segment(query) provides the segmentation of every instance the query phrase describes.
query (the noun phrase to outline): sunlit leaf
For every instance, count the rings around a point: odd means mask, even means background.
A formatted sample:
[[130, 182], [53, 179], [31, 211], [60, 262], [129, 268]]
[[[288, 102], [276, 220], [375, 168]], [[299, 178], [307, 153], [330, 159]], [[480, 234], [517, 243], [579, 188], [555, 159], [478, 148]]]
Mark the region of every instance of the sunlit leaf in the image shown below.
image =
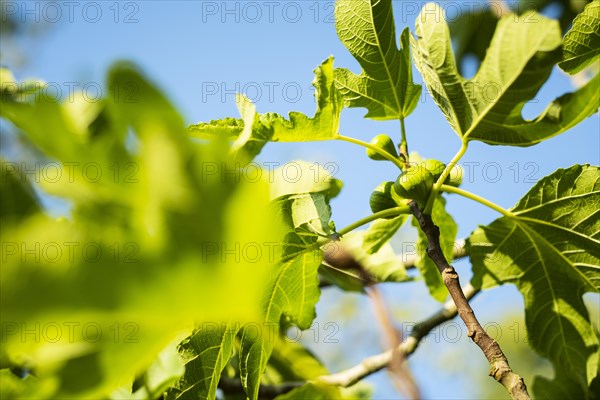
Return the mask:
[[343, 398], [338, 388], [333, 386], [308, 383], [306, 385], [296, 388], [285, 394], [277, 396], [274, 400], [305, 400], [309, 399], [314, 400], [326, 400]]
[[397, 46], [395, 26], [391, 0], [337, 0], [335, 4], [336, 30], [341, 41], [358, 61], [363, 70], [359, 76], [346, 69], [335, 69], [335, 84], [343, 95], [346, 105], [350, 107], [365, 107], [369, 111], [365, 117], [376, 119], [403, 119], [415, 109], [421, 93], [421, 86], [413, 84], [408, 27], [400, 35], [400, 50]]
[[270, 289], [266, 291], [262, 304], [264, 319], [258, 323], [245, 326], [242, 331], [240, 355], [240, 370], [242, 381], [249, 398], [257, 400], [261, 377], [273, 348], [273, 335], [277, 334], [279, 323], [283, 314], [301, 329], [308, 329], [316, 315], [315, 306], [320, 294], [317, 271], [321, 261], [320, 252], [313, 252], [307, 251], [274, 269], [271, 274]]
[[179, 350], [186, 362], [185, 367], [185, 373], [169, 392], [165, 398], [169, 399], [215, 399], [218, 383], [222, 372], [232, 356], [235, 337], [240, 328], [240, 324], [218, 323], [203, 323], [201, 328], [179, 345]]
[[600, 59], [600, 1], [596, 0], [588, 4], [585, 8], [583, 12], [574, 19], [572, 27], [563, 39], [563, 57], [559, 65], [564, 71], [570, 74], [575, 74]]
[[448, 26], [445, 21], [443, 9], [434, 3], [427, 3], [415, 22], [417, 39], [413, 41], [413, 53], [416, 65], [421, 73], [429, 91], [456, 133], [464, 140], [477, 140], [494, 145], [530, 146], [565, 131], [596, 112], [600, 101], [599, 79], [598, 75], [583, 87], [572, 93], [566, 94], [553, 101], [537, 118], [528, 121], [523, 119], [522, 112], [524, 105], [535, 96], [548, 78], [553, 67], [560, 57], [561, 33], [558, 23], [532, 11], [503, 17], [499, 22], [486, 56], [475, 76], [468, 80], [459, 74], [452, 49]]
[[378, 219], [371, 224], [364, 236], [364, 240], [362, 246], [365, 251], [369, 254], [372, 254], [377, 252], [389, 241], [405, 222], [407, 219], [407, 215], [403, 214], [391, 219]]
[[[333, 84], [333, 60], [331, 56], [315, 69], [315, 76], [313, 83], [317, 105], [317, 110], [312, 118], [298, 112], [289, 112], [289, 120], [278, 114], [272, 113], [261, 114], [255, 121], [249, 137], [266, 137], [270, 135], [270, 141], [292, 142], [313, 141], [324, 140], [333, 140], [338, 136], [339, 120], [342, 107], [341, 97]], [[203, 139], [210, 139], [224, 135], [229, 138], [236, 138], [241, 134], [245, 124], [242, 120], [230, 118], [220, 120], [214, 120], [207, 123], [200, 123], [189, 127], [188, 131], [191, 136]]]
[[486, 288], [505, 283], [514, 283], [525, 299], [525, 315], [529, 341], [534, 350], [554, 363], [555, 373], [562, 375], [561, 379], [570, 380], [585, 391], [598, 372], [600, 355], [598, 338], [592, 326], [582, 296], [586, 292], [600, 292], [600, 168], [587, 165], [577, 165], [567, 169], [560, 169], [539, 181], [519, 202], [511, 211], [515, 217], [503, 217], [486, 226], [478, 228], [469, 239], [469, 252], [474, 269], [473, 286]]

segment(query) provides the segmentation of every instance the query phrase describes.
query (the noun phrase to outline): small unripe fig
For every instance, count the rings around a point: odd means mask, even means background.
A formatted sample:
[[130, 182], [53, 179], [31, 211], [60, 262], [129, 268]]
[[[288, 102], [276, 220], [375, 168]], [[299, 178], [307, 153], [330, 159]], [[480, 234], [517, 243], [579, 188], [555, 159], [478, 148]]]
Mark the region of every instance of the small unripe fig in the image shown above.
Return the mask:
[[463, 168], [457, 164], [452, 168], [452, 169], [448, 177], [445, 182], [447, 184], [451, 186], [458, 187], [462, 184], [463, 170]]
[[[384, 150], [395, 157], [398, 157], [398, 154], [395, 145], [392, 140], [387, 134], [381, 134], [376, 136], [371, 140], [370, 144], [375, 146]], [[374, 160], [385, 160], [387, 159], [377, 152], [367, 147], [366, 152], [368, 157]]]
[[446, 166], [445, 164], [437, 160], [433, 159], [429, 159], [424, 162], [424, 167], [432, 173], [435, 182], [440, 177], [444, 170], [445, 170]]
[[398, 205], [394, 199], [392, 198], [393, 182], [384, 182], [379, 185], [376, 188], [372, 193], [370, 199], [370, 206], [373, 213], [375, 213], [386, 210], [390, 208], [396, 207]]
[[434, 182], [433, 176], [429, 170], [422, 166], [416, 165], [409, 169], [398, 177], [393, 187], [397, 194], [403, 198], [415, 200], [420, 208], [424, 207], [429, 195]]

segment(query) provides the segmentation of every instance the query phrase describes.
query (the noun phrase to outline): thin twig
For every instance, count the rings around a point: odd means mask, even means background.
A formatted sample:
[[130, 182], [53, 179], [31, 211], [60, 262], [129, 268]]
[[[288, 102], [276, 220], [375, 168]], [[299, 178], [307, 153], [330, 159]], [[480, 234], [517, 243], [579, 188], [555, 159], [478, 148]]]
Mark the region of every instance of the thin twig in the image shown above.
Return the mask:
[[[409, 336], [398, 346], [396, 350], [390, 350], [364, 359], [358, 364], [350, 368], [334, 374], [318, 377], [318, 381], [341, 387], [349, 387], [368, 376], [385, 368], [389, 365], [393, 358], [395, 352], [399, 352], [406, 358], [415, 352], [423, 338], [429, 334], [434, 328], [454, 318], [458, 313], [456, 306], [453, 301], [449, 300], [444, 305], [442, 309], [414, 326]], [[469, 284], [465, 287], [464, 292], [468, 299], [473, 298], [479, 292]]]
[[[400, 392], [406, 394], [409, 399], [417, 400], [421, 399], [420, 389], [414, 379], [410, 370], [405, 362], [405, 356], [403, 352], [395, 351], [387, 367], [393, 383]], [[403, 335], [401, 331], [395, 328], [387, 306], [380, 291], [374, 285], [368, 288], [367, 293], [372, 301], [374, 309], [374, 314], [379, 322], [382, 332], [388, 343], [386, 347], [393, 349], [397, 348], [401, 343], [401, 339]]]
[[439, 240], [440, 230], [433, 222], [430, 215], [424, 214], [413, 200], [410, 204], [413, 214], [419, 223], [421, 229], [428, 238], [427, 254], [442, 273], [443, 281], [456, 305], [459, 315], [464, 322], [468, 330], [468, 335], [481, 349], [490, 364], [490, 375], [507, 389], [513, 399], [523, 400], [530, 399], [526, 386], [522, 378], [511, 370], [507, 359], [497, 342], [487, 334], [477, 319], [459, 283], [459, 277], [456, 271], [447, 261], [442, 251]]

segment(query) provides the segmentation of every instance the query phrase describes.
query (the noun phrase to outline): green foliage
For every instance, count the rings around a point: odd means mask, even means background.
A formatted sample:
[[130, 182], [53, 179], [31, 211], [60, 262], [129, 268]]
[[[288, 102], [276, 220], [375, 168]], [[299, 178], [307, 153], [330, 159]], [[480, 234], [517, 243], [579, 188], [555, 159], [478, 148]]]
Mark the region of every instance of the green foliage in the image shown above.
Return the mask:
[[[34, 371], [40, 387], [48, 388], [46, 396], [66, 398], [96, 398], [113, 390], [125, 380], [145, 370], [163, 348], [195, 322], [236, 320], [241, 322], [253, 320], [260, 314], [259, 301], [267, 287], [266, 270], [244, 260], [235, 263], [221, 258], [219, 244], [283, 242], [284, 228], [268, 212], [269, 188], [266, 183], [252, 184], [221, 180], [220, 174], [207, 176], [203, 162], [219, 165], [227, 157], [213, 146], [195, 145], [186, 137], [182, 120], [166, 99], [134, 69], [127, 65], [118, 65], [111, 70], [108, 81], [112, 89], [136, 88], [137, 102], [126, 103], [115, 91], [96, 109], [87, 103], [66, 104], [44, 97], [36, 99], [2, 96], [2, 115], [10, 120], [49, 157], [62, 164], [94, 162], [104, 174], [127, 174], [126, 165], [135, 167], [135, 176], [117, 175], [93, 182], [80, 173], [56, 182], [45, 181], [43, 188], [72, 201], [71, 219], [54, 219], [35, 207], [27, 206], [32, 199], [13, 173], [1, 187], [2, 198], [12, 198], [21, 205], [7, 212], [20, 218], [2, 219], [2, 242], [12, 244], [2, 268], [1, 290], [3, 331], [3, 365], [15, 363]], [[66, 330], [72, 320], [94, 324], [104, 335], [91, 341], [80, 328], [56, 341], [20, 341], [22, 329], [54, 323]], [[24, 255], [23, 250], [54, 244], [62, 246], [60, 256], [48, 260]], [[125, 133], [129, 126], [139, 144], [134, 152], [126, 144]], [[91, 243], [101, 255], [92, 260], [81, 248]], [[90, 109], [91, 114], [77, 113], [77, 108]], [[248, 300], [242, 305], [235, 300], [239, 295]], [[261, 260], [261, 264], [276, 265], [276, 261]], [[85, 379], [74, 378], [86, 370]], [[207, 309], [204, 304], [215, 301], [214, 305]], [[104, 124], [93, 124], [101, 118]]]
[[309, 383], [299, 388], [297, 388], [283, 395], [276, 397], [276, 400], [304, 400], [308, 399], [315, 400], [327, 400], [337, 398], [341, 398], [340, 395], [339, 389], [328, 385], [317, 385]]
[[476, 140], [495, 145], [530, 146], [565, 131], [597, 111], [600, 100], [597, 76], [577, 91], [562, 96], [553, 101], [538, 118], [530, 121], [524, 120], [521, 115], [525, 103], [533, 98], [549, 76], [552, 68], [560, 56], [561, 37], [558, 23], [532, 11], [519, 15], [509, 15], [500, 20], [485, 58], [474, 78], [467, 80], [459, 74], [452, 50], [448, 26], [445, 21], [443, 9], [434, 3], [428, 3], [417, 19], [416, 26], [417, 39], [413, 41], [413, 53], [415, 62], [431, 94], [452, 127], [463, 141]]
[[349, 251], [367, 274], [372, 281], [377, 282], [402, 282], [408, 280], [405, 268], [398, 255], [397, 256], [389, 244], [385, 245], [381, 245], [377, 252], [370, 254], [363, 249], [362, 245], [365, 240], [365, 232], [358, 231], [345, 235], [339, 244]]
[[178, 349], [185, 362], [185, 374], [168, 390], [167, 399], [196, 399], [200, 397], [208, 399], [215, 399], [217, 387], [222, 371], [224, 370], [233, 354], [233, 349], [235, 336], [240, 329], [239, 324], [225, 323], [208, 323], [202, 325], [202, 328], [195, 332], [179, 344]]
[[[321, 64], [315, 71], [315, 78], [313, 83], [317, 105], [317, 109], [313, 118], [297, 112], [290, 112], [288, 120], [278, 114], [272, 113], [263, 114], [254, 119], [252, 131], [247, 131], [247, 137], [253, 138], [260, 141], [266, 140], [286, 142], [296, 142], [326, 140], [333, 140], [338, 136], [339, 120], [342, 107], [342, 101], [340, 95], [334, 86], [334, 79], [333, 58], [331, 57]], [[233, 140], [241, 135], [246, 121], [232, 118], [227, 118], [222, 120], [214, 120], [208, 123], [201, 123], [191, 126], [187, 129], [191, 135], [202, 139], [210, 139], [223, 136]]]
[[566, 73], [573, 74], [579, 72], [588, 66], [600, 59], [600, 0], [594, 0], [585, 7], [584, 11], [575, 18], [572, 27], [563, 39], [563, 57], [559, 65]]
[[600, 355], [598, 338], [592, 326], [581, 295], [589, 291], [596, 292], [600, 291], [600, 247], [598, 243], [600, 203], [600, 168], [587, 165], [581, 166], [577, 165], [568, 169], [559, 170], [538, 182], [519, 202], [511, 211], [515, 217], [503, 217], [475, 231], [469, 239], [470, 255], [475, 274], [472, 283], [477, 287], [487, 288], [504, 283], [514, 283], [524, 296], [527, 328], [531, 346], [539, 353], [553, 362], [560, 383], [572, 381], [585, 391], [598, 372]]
[[267, 332], [278, 326], [281, 318], [284, 314], [301, 329], [308, 329], [316, 315], [315, 306], [320, 295], [317, 273], [321, 260], [318, 252], [305, 252], [291, 261], [281, 265], [270, 274], [269, 287], [264, 294], [262, 302], [263, 319], [260, 324], [244, 327], [240, 341], [240, 372], [243, 385], [249, 398], [257, 400], [261, 377], [264, 371], [273, 346], [272, 332]]
[[336, 69], [334, 77], [336, 86], [343, 95], [346, 107], [364, 107], [369, 110], [365, 117], [382, 120], [389, 119], [403, 119], [409, 115], [417, 105], [421, 92], [421, 86], [413, 83], [410, 59], [409, 36], [408, 27], [403, 31], [400, 37], [401, 49], [397, 48], [395, 27], [391, 0], [338, 0], [335, 4], [336, 30], [341, 41], [358, 61], [363, 70], [359, 76], [345, 69]]
[[[276, 216], [286, 227], [285, 239], [281, 255], [281, 259], [287, 259], [307, 250], [313, 250], [317, 247], [319, 238], [326, 238], [333, 234], [330, 223], [331, 213], [329, 201], [339, 193], [342, 184], [339, 180], [332, 178], [326, 170], [319, 166], [316, 168], [307, 162], [296, 162], [301, 174], [298, 182], [292, 183], [282, 178], [278, 178], [271, 187], [271, 195], [273, 199], [270, 205]], [[281, 177], [285, 175], [276, 172], [274, 176]]]
[[[455, 55], [462, 73], [463, 62], [467, 56], [473, 56], [479, 61], [483, 60], [488, 46], [492, 38], [500, 17], [508, 13], [501, 10], [500, 3], [482, 3], [473, 7], [469, 6], [468, 11], [455, 16], [449, 23], [451, 35], [455, 44]], [[561, 13], [556, 16], [563, 32], [569, 28], [575, 16], [582, 11], [589, 0], [518, 0], [502, 3], [510, 8], [509, 12], [520, 14], [533, 10], [540, 12], [554, 7], [561, 9]]]
[[408, 215], [402, 214], [392, 219], [378, 219], [372, 223], [365, 234], [363, 244], [363, 249], [369, 254], [377, 253], [381, 247], [389, 241], [402, 226], [405, 222]]
[[[290, 111], [288, 118], [272, 113], [259, 114], [251, 101], [240, 95], [235, 99], [241, 118], [228, 118], [188, 126], [166, 97], [131, 64], [117, 63], [107, 74], [108, 96], [92, 104], [80, 93], [68, 102], [49, 97], [42, 81], [29, 81], [18, 85], [9, 69], [0, 69], [1, 117], [13, 124], [22, 140], [40, 152], [42, 163], [54, 162], [63, 169], [91, 163], [101, 172], [97, 180], [83, 174], [63, 174], [60, 179], [33, 184], [24, 178], [19, 163], [3, 159], [0, 212], [3, 255], [0, 284], [2, 335], [0, 398], [216, 399], [219, 386], [227, 399], [256, 399], [282, 386], [294, 389], [267, 396], [282, 399], [368, 398], [370, 391], [326, 385], [321, 377], [330, 373], [310, 350], [285, 338], [287, 328], [309, 329], [315, 318], [321, 283], [331, 283], [344, 290], [364, 292], [367, 284], [411, 281], [389, 241], [408, 219], [408, 201], [413, 198], [439, 228], [443, 254], [451, 263], [458, 229], [439, 191], [453, 192], [492, 208], [505, 216], [473, 232], [468, 242], [475, 288], [486, 288], [513, 282], [524, 296], [526, 324], [531, 347], [554, 364], [555, 378], [538, 377], [531, 386], [540, 398], [591, 398], [599, 383], [600, 343], [582, 296], [600, 290], [600, 168], [585, 164], [557, 171], [537, 183], [510, 211], [474, 194], [442, 184], [458, 186], [462, 180], [456, 165], [473, 139], [496, 145], [531, 146], [569, 129], [597, 111], [600, 100], [599, 74], [575, 92], [559, 96], [535, 120], [524, 121], [521, 111], [545, 83], [557, 62], [567, 73], [576, 73], [598, 61], [600, 1], [593, 0], [578, 17], [562, 42], [566, 11], [560, 24], [535, 12], [550, 0], [536, 0], [523, 12], [484, 24], [485, 11], [476, 15], [476, 23], [466, 30], [464, 15], [456, 21], [457, 55], [452, 51], [450, 31], [440, 6], [427, 3], [416, 21], [416, 39], [404, 28], [398, 49], [391, 0], [336, 0], [336, 28], [341, 41], [361, 65], [360, 75], [334, 67], [332, 56], [315, 69], [315, 116]], [[416, 108], [422, 87], [413, 83], [410, 49], [411, 40], [414, 61], [433, 97], [464, 144], [451, 162], [423, 160], [416, 154], [400, 161], [392, 138], [379, 134], [371, 144], [387, 152], [401, 173], [395, 182], [382, 182], [370, 196], [372, 214], [336, 232], [330, 201], [341, 193], [342, 183], [319, 165], [294, 160], [301, 178], [290, 182], [280, 170], [256, 182], [247, 182], [232, 174], [252, 161], [268, 142], [298, 142], [342, 139], [368, 148], [369, 158], [385, 159], [368, 144], [338, 134], [342, 107], [366, 107], [366, 119], [403, 121]], [[448, 294], [438, 267], [426, 256], [427, 236], [419, 229], [415, 265], [433, 297], [442, 302]], [[77, 329], [55, 340], [22, 340], [31, 326], [70, 326], [73, 322], [92, 324], [103, 333], [91, 341], [87, 330]], [[473, 79], [461, 77], [455, 61], [471, 51], [484, 60]], [[50, 194], [69, 201], [69, 215], [55, 219], [38, 200]], [[50, 260], [31, 255], [29, 249], [63, 243], [62, 256]], [[93, 262], [76, 248], [92, 243], [100, 255]], [[401, 153], [408, 149], [405, 128], [402, 123]], [[339, 254], [351, 261], [346, 265], [334, 265]], [[353, 230], [372, 222], [366, 231]]]
[[1, 223], [5, 224], [14, 220], [18, 221], [39, 213], [41, 208], [31, 186], [27, 180], [23, 179], [23, 175], [18, 166], [9, 164], [6, 160], [0, 158], [0, 163], [8, 168], [2, 168], [1, 177], [3, 185], [2, 191], [12, 194], [4, 198], [0, 204], [0, 213]]

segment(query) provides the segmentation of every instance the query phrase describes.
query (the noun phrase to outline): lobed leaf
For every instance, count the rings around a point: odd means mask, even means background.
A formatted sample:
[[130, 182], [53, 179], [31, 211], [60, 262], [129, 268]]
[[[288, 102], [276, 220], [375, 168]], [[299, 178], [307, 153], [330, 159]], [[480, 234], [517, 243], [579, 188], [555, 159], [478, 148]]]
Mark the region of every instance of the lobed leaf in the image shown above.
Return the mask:
[[404, 29], [400, 37], [400, 50], [396, 43], [396, 33], [391, 0], [337, 0], [335, 6], [336, 30], [341, 41], [357, 60], [362, 68], [361, 74], [357, 75], [346, 69], [335, 69], [335, 84], [344, 97], [345, 105], [349, 107], [364, 107], [368, 109], [365, 118], [382, 119], [404, 119], [415, 109], [421, 93], [421, 86], [413, 84], [410, 54], [410, 44], [408, 28]]
[[235, 337], [237, 333], [241, 328], [239, 324], [229, 323], [205, 323], [194, 333], [179, 344], [178, 349], [185, 361], [185, 374], [167, 391], [166, 400], [201, 399], [214, 400], [216, 396], [217, 386], [222, 373], [233, 354]]
[[472, 79], [467, 80], [459, 74], [453, 54], [448, 26], [445, 21], [443, 9], [434, 3], [427, 3], [416, 20], [416, 38], [412, 43], [415, 62], [431, 94], [454, 130], [464, 140], [477, 140], [494, 145], [531, 146], [567, 130], [597, 111], [600, 101], [599, 80], [597, 76], [577, 91], [562, 96], [553, 101], [538, 117], [532, 120], [523, 120], [522, 113], [524, 105], [535, 96], [549, 75], [559, 57], [561, 43], [559, 22], [547, 18], [533, 11], [528, 11], [520, 15], [507, 15], [499, 21], [490, 46], [478, 72]]
[[486, 226], [478, 228], [469, 239], [469, 252], [473, 265], [474, 275], [472, 282], [475, 287], [487, 288], [504, 283], [514, 283], [524, 297], [526, 325], [531, 346], [541, 355], [551, 360], [557, 373], [566, 381], [571, 381], [585, 391], [594, 377], [598, 374], [600, 362], [599, 341], [582, 298], [585, 291], [600, 292], [600, 167], [585, 165], [576, 165], [567, 169], [560, 169], [539, 181], [518, 203], [512, 210], [514, 217], [503, 217]]
[[315, 306], [320, 294], [317, 271], [321, 261], [321, 251], [305, 251], [293, 259], [281, 265], [272, 271], [270, 284], [270, 288], [266, 291], [262, 303], [262, 308], [264, 319], [259, 323], [245, 326], [242, 331], [240, 353], [240, 372], [243, 385], [249, 398], [254, 400], [258, 399], [258, 393], [260, 382], [273, 348], [273, 335], [277, 333], [280, 320], [284, 315], [301, 329], [308, 329], [316, 315]]
[[588, 66], [600, 59], [600, 0], [595, 0], [586, 5], [585, 9], [573, 21], [572, 26], [563, 39], [563, 55], [562, 60], [559, 64], [559, 67], [571, 75], [581, 71]]
[[[254, 122], [251, 131], [246, 131], [245, 137], [260, 141], [302, 142], [307, 141], [334, 140], [338, 135], [340, 115], [342, 108], [342, 102], [341, 97], [334, 85], [333, 66], [333, 59], [331, 56], [315, 69], [315, 76], [313, 83], [317, 105], [315, 115], [311, 118], [299, 112], [289, 112], [289, 120], [276, 113], [268, 113], [260, 115]], [[189, 127], [188, 132], [191, 136], [203, 139], [211, 139], [224, 136], [229, 139], [234, 139], [241, 135], [248, 121], [230, 118], [220, 120], [214, 120], [207, 123], [200, 123]]]

